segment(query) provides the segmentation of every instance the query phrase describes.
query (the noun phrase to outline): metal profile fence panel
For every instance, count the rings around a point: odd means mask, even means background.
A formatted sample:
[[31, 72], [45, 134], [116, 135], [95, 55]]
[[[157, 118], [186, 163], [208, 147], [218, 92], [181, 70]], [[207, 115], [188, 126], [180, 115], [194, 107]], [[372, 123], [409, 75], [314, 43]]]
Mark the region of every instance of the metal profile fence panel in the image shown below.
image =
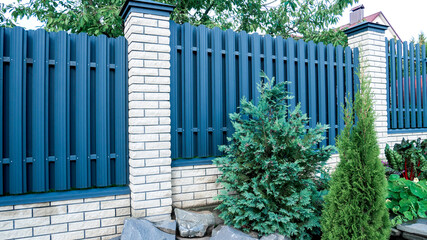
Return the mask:
[[427, 62], [425, 45], [404, 42], [386, 39], [387, 89], [388, 130], [404, 131], [414, 129], [412, 130], [427, 128], [427, 95], [426, 72]]
[[69, 34], [65, 32], [47, 32], [43, 30], [27, 31], [18, 27], [13, 28], [0, 28], [0, 185], [0, 195], [27, 193], [124, 185], [128, 183], [127, 138], [127, 42], [122, 36], [115, 39], [104, 36], [93, 37], [86, 34]]
[[218, 28], [209, 29], [204, 26], [195, 27], [187, 23], [180, 25], [171, 21], [171, 124], [172, 158], [176, 160], [181, 159], [201, 159], [222, 155], [217, 146], [228, 143], [226, 139], [232, 135], [232, 126], [228, 114], [238, 111], [240, 99], [244, 97], [256, 103], [260, 95], [256, 87], [262, 80], [260, 75], [263, 70], [269, 78], [275, 77], [277, 82], [288, 81], [287, 90], [295, 96], [288, 104], [293, 108], [299, 103], [303, 112], [308, 114], [311, 128], [318, 123], [331, 125], [323, 145], [334, 145], [336, 137], [344, 127], [343, 112], [341, 107], [345, 102], [347, 94], [353, 99], [358, 80], [354, 70], [358, 64], [358, 50], [347, 47], [319, 44], [292, 39], [274, 38], [268, 35], [250, 34], [229, 30], [223, 31]]

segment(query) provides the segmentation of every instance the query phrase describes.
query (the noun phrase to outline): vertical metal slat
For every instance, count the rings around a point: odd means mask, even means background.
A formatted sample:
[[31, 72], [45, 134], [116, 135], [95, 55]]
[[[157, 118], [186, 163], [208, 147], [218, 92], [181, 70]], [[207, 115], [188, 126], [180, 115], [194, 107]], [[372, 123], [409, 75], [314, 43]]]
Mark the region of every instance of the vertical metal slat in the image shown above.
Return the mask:
[[315, 62], [316, 50], [316, 46], [312, 40], [308, 44], [308, 99], [309, 99], [308, 103], [310, 122], [310, 127], [314, 128], [316, 126], [317, 122], [317, 96], [316, 92], [317, 88], [316, 83], [316, 74], [315, 70], [316, 70]]
[[108, 48], [106, 36], [102, 35], [96, 38], [96, 186], [101, 187], [108, 185], [108, 168], [109, 164], [108, 144], [108, 140], [109, 134], [107, 133], [108, 125], [108, 98], [107, 61], [107, 48]]
[[335, 103], [336, 97], [336, 91], [334, 63], [334, 48], [332, 44], [328, 44], [327, 47], [328, 79], [328, 92], [327, 90], [328, 98], [328, 118], [330, 127], [328, 137], [330, 146], [335, 144], [336, 128], [336, 120], [335, 116], [336, 112], [336, 101]]
[[198, 118], [200, 131], [198, 133], [198, 157], [208, 157], [208, 112], [209, 108], [208, 99], [209, 94], [208, 93], [208, 81], [207, 46], [208, 42], [207, 35], [207, 28], [203, 25], [198, 28], [198, 53], [197, 51], [198, 57], [197, 71], [198, 73], [198, 102], [199, 100], [198, 109]]
[[9, 155], [10, 163], [10, 194], [18, 194], [23, 193], [23, 172], [24, 163], [23, 133], [24, 124], [23, 119], [23, 87], [24, 78], [23, 80], [24, 58], [24, 30], [18, 26], [12, 29], [10, 45], [11, 46], [10, 53], [10, 69], [9, 96], [10, 96], [9, 103], [9, 118], [10, 134], [9, 141], [10, 151]]

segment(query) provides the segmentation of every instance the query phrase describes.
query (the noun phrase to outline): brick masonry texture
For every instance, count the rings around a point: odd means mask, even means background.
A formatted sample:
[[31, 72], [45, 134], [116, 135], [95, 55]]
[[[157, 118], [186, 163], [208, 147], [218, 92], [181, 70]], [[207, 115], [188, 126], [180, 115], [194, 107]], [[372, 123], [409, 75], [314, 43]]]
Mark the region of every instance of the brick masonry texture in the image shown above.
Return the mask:
[[58, 239], [62, 240], [75, 239], [110, 239], [120, 235], [123, 227], [124, 219], [130, 216], [130, 194], [95, 198], [79, 199], [72, 200], [8, 206], [0, 207], [0, 239], [49, 239], [53, 240]]
[[171, 171], [170, 100], [170, 53], [169, 38], [170, 34], [168, 17], [152, 15], [143, 13], [131, 12], [125, 21], [125, 36], [128, 41], [128, 61], [129, 71], [128, 75], [129, 107], [129, 163], [131, 198], [131, 214], [135, 217], [147, 217], [153, 220], [168, 219], [172, 211]]
[[388, 136], [388, 143], [392, 148], [396, 143], [400, 143], [402, 139], [403, 138], [411, 140], [415, 140], [419, 138], [423, 139], [421, 140], [427, 139], [427, 132], [414, 132], [410, 133], [389, 133]]

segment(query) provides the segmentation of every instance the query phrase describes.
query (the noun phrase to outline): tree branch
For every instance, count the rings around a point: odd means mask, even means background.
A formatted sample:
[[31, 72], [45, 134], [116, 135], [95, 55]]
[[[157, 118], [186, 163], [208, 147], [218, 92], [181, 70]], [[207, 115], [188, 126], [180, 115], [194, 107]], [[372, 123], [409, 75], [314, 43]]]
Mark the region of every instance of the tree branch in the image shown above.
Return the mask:
[[209, 17], [208, 16], [209, 11], [213, 8], [214, 4], [214, 0], [212, 0], [209, 6], [204, 13], [200, 19], [202, 21], [205, 17]]

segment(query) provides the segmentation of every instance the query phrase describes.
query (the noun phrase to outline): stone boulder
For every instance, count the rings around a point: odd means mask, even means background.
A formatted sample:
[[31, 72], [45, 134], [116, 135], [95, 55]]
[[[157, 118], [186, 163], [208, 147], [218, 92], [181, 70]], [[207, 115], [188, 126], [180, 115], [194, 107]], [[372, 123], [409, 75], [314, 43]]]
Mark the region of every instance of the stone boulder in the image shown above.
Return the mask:
[[154, 224], [147, 220], [133, 218], [129, 218], [124, 221], [124, 226], [120, 240], [135, 240], [139, 239], [150, 240], [175, 240], [175, 235], [166, 233], [156, 228]]
[[223, 225], [221, 225], [217, 227], [212, 231], [212, 236], [210, 240], [257, 240], [257, 238], [254, 238], [249, 235], [242, 232], [232, 227]]
[[412, 221], [401, 224], [396, 226], [397, 229], [405, 233], [405, 232], [408, 233], [417, 235], [422, 237], [427, 238], [427, 219], [419, 219]]
[[176, 221], [174, 220], [164, 220], [166, 221], [155, 222], [154, 225], [160, 230], [169, 234], [171, 234], [175, 235], [176, 233]]
[[180, 209], [176, 208], [174, 212], [175, 212], [175, 217], [178, 225], [179, 235], [182, 237], [203, 237], [206, 233], [207, 229], [215, 224], [215, 218], [213, 214], [209, 211], [197, 212], [187, 211]]

